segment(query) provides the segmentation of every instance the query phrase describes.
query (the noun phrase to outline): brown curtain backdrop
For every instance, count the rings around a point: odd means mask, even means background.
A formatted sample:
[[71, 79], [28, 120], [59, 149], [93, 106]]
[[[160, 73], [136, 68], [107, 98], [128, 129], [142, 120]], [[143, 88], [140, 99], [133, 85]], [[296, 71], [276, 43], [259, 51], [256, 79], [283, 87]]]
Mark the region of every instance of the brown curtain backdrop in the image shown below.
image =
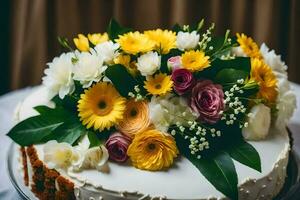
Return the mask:
[[122, 25], [132, 27], [140, 30], [158, 28], [170, 28], [174, 23], [187, 24], [192, 24], [205, 17], [207, 23], [216, 22], [216, 34], [223, 34], [227, 28], [235, 32], [243, 32], [251, 36], [259, 43], [265, 42], [278, 53], [282, 54], [283, 58], [289, 66], [290, 80], [300, 82], [300, 70], [297, 66], [297, 60], [300, 56], [300, 1], [296, 0], [11, 0], [11, 12], [10, 21], [11, 25], [10, 40], [10, 68], [9, 72], [11, 89], [20, 88], [26, 86], [39, 84], [47, 62], [51, 61], [53, 57], [59, 55], [62, 50], [57, 41], [57, 36], [67, 37], [71, 41], [76, 34], [83, 33], [104, 32], [111, 17], [116, 18]]

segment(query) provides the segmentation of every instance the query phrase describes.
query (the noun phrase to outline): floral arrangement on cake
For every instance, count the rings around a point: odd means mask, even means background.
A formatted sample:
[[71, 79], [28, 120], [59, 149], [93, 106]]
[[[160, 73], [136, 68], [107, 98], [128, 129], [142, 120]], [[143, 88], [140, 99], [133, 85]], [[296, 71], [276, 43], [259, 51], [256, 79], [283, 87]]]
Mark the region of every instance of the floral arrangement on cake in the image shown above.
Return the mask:
[[91, 168], [105, 171], [109, 167], [108, 160], [133, 166], [142, 170], [166, 170], [172, 166], [178, 156], [182, 155], [191, 161], [215, 188], [231, 199], [238, 199], [238, 180], [233, 159], [260, 172], [261, 168], [259, 153], [246, 140], [261, 140], [267, 137], [272, 123], [278, 128], [284, 129], [287, 121], [291, 116], [295, 107], [295, 98], [287, 81], [286, 66], [277, 55], [264, 44], [259, 47], [251, 38], [239, 33], [231, 37], [229, 30], [222, 36], [213, 36], [214, 23], [205, 29], [203, 20], [195, 26], [183, 26], [175, 25], [172, 30], [149, 30], [141, 32], [120, 26], [115, 20], [111, 20], [107, 33], [81, 34], [74, 38], [75, 50], [66, 38], [59, 38], [59, 43], [69, 51], [55, 58], [48, 64], [43, 81], [55, 106], [39, 106], [34, 109], [40, 114], [27, 119], [17, 124], [7, 135], [21, 146], [44, 143], [44, 159], [49, 167], [76, 171]]

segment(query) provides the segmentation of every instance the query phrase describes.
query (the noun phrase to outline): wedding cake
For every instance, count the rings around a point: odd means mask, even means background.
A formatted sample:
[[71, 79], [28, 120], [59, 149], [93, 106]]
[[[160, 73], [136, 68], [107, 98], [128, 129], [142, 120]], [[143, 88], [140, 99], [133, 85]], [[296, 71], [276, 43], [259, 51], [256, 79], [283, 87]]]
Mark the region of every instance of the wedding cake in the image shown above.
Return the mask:
[[65, 38], [59, 38], [60, 44], [68, 50], [48, 63], [42, 85], [20, 103], [16, 110], [16, 124], [7, 135], [20, 146], [20, 164], [24, 178], [24, 184], [29, 187], [38, 199], [88, 199], [92, 200], [109, 199], [189, 199], [193, 200], [210, 199], [272, 199], [280, 192], [285, 181], [290, 148], [290, 140], [285, 126], [295, 110], [296, 101], [287, 79], [287, 67], [278, 55], [264, 44], [259, 47], [250, 37], [238, 33], [232, 36], [228, 30], [223, 36], [214, 36], [214, 24], [206, 27], [203, 20], [195, 26], [183, 26], [175, 25], [172, 30], [149, 30], [141, 32], [120, 26], [115, 20], [111, 20], [107, 32], [84, 35], [80, 34], [73, 40], [75, 49]]

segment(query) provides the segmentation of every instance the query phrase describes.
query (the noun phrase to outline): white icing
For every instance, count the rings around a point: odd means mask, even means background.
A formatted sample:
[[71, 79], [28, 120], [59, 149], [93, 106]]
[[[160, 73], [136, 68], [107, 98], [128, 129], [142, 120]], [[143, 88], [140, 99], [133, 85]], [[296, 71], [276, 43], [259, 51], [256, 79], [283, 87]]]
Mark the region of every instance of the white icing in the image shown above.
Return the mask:
[[[224, 199], [224, 195], [217, 191], [189, 161], [185, 158], [181, 157], [176, 160], [173, 167], [166, 171], [153, 172], [138, 170], [129, 165], [121, 165], [110, 162], [110, 173], [102, 173], [96, 170], [84, 170], [77, 173], [59, 171], [66, 177], [75, 183], [76, 189], [75, 191], [77, 199], [88, 199], [91, 197], [95, 199], [118, 199], [123, 196], [126, 199], [214, 199]], [[270, 133], [266, 139], [261, 141], [254, 141], [250, 142], [256, 149], [261, 157], [262, 173], [256, 171], [244, 165], [234, 161], [238, 176], [239, 188], [239, 195], [240, 199], [270, 199], [276, 195], [282, 187], [286, 173], [286, 168], [288, 160], [289, 144], [289, 138], [287, 132], [280, 134], [278, 130], [271, 128]], [[40, 159], [43, 158], [43, 145], [36, 145], [37, 152]], [[41, 94], [34, 93], [36, 98], [36, 96]]]

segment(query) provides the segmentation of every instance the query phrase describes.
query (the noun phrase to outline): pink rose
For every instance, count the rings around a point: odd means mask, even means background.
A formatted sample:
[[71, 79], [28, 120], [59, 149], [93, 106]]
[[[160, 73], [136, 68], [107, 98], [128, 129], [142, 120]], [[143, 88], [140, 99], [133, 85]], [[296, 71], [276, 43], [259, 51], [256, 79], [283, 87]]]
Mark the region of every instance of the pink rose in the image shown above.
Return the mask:
[[172, 75], [171, 77], [174, 85], [174, 88], [177, 93], [177, 94], [181, 95], [185, 94], [190, 91], [191, 87], [194, 85], [195, 81], [195, 80], [192, 73], [186, 69], [182, 68], [178, 68], [173, 70]]
[[170, 70], [175, 70], [173, 69], [181, 68], [181, 57], [179, 56], [176, 56], [169, 58], [167, 62], [167, 65]]
[[206, 123], [213, 124], [217, 122], [220, 118], [221, 117], [220, 113], [224, 108], [224, 92], [223, 94], [222, 86], [218, 84], [213, 84], [213, 82], [209, 80], [203, 80], [201, 81], [200, 81], [193, 87], [190, 99], [190, 106], [193, 111], [198, 113], [199, 115], [199, 120]]
[[127, 158], [128, 160], [127, 149], [131, 142], [131, 140], [129, 137], [122, 134], [118, 132], [116, 132], [111, 135], [110, 136], [106, 142], [105, 145], [107, 149], [109, 154], [109, 158], [114, 161], [119, 162], [126, 162]]

